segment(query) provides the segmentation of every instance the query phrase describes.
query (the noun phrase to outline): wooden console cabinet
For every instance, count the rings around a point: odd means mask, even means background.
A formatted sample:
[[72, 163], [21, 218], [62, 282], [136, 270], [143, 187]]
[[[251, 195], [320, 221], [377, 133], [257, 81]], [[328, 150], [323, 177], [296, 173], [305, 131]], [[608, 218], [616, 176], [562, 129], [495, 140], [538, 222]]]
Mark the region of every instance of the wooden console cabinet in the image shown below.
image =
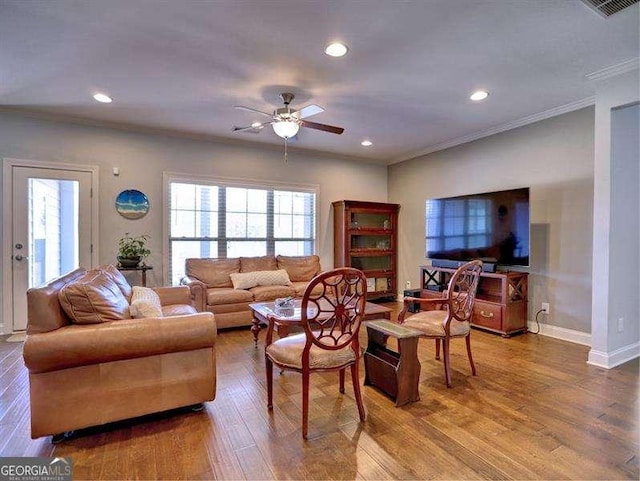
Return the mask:
[[333, 202], [334, 226], [334, 267], [352, 267], [362, 270], [367, 278], [367, 298], [395, 298], [397, 294], [396, 274], [397, 268], [397, 232], [399, 204], [344, 200]]
[[[498, 333], [506, 337], [519, 332], [526, 332], [528, 316], [528, 273], [511, 271], [494, 273], [482, 272], [480, 278], [471, 322], [474, 327]], [[420, 266], [421, 298], [436, 298], [441, 297], [455, 269], [444, 268], [429, 266]]]

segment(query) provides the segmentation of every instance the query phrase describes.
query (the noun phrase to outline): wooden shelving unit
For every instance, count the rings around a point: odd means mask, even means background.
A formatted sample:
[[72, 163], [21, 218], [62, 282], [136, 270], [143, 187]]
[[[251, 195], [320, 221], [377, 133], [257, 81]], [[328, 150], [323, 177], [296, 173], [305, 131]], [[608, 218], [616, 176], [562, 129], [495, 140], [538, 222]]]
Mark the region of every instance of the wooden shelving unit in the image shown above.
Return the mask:
[[[511, 271], [494, 273], [482, 272], [480, 278], [472, 318], [472, 326], [501, 334], [505, 337], [527, 330], [528, 310], [528, 273]], [[429, 266], [420, 266], [421, 298], [439, 298], [446, 287], [455, 269], [444, 268]]]
[[365, 272], [368, 282], [368, 299], [381, 298], [395, 298], [397, 290], [396, 272], [397, 268], [397, 233], [399, 205], [382, 203], [344, 200], [333, 203], [334, 223], [334, 267], [355, 267]]

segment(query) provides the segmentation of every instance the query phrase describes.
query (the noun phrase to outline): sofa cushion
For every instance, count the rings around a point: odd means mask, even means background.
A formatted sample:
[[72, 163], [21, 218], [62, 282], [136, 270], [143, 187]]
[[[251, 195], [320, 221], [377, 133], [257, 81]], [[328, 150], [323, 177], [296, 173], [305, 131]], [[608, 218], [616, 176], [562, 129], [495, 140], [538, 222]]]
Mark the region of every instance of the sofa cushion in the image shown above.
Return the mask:
[[93, 324], [130, 318], [129, 309], [129, 303], [111, 275], [102, 271], [96, 270], [88, 272], [83, 276], [61, 288], [58, 295], [60, 304], [73, 323], [80, 324]]
[[163, 317], [163, 313], [160, 299], [157, 293], [152, 289], [144, 287], [134, 286], [132, 290], [132, 294], [130, 306], [130, 313], [131, 317], [136, 318]]
[[264, 271], [271, 270], [278, 270], [277, 262], [274, 256], [264, 256], [262, 257], [240, 257], [240, 272]]
[[172, 304], [170, 305], [166, 305], [161, 308], [163, 317], [179, 316], [183, 315], [194, 314], [198, 312], [193, 306], [185, 304]]
[[254, 300], [257, 302], [266, 302], [275, 300], [276, 298], [283, 297], [295, 296], [295, 291], [293, 287], [285, 286], [257, 286], [250, 289], [249, 290], [253, 295]]
[[236, 273], [240, 271], [240, 259], [236, 258], [223, 259], [211, 258], [202, 259], [190, 258], [186, 260], [186, 275], [197, 279], [203, 282], [208, 288], [227, 287], [233, 287], [230, 276], [231, 273]]
[[279, 269], [284, 269], [288, 272], [289, 277], [292, 282], [309, 281], [319, 273], [321, 269], [319, 256], [315, 255], [303, 256], [287, 256], [277, 255], [277, 264]]
[[[304, 293], [306, 289], [310, 282], [292, 282], [292, 287], [294, 288], [296, 297], [303, 297]], [[323, 288], [323, 284], [318, 284], [313, 288], [312, 293], [318, 295], [322, 293]]]
[[249, 289], [256, 286], [266, 286], [279, 285], [290, 286], [291, 284], [287, 271], [283, 269], [281, 270], [257, 271], [251, 272], [230, 274], [235, 289]]
[[96, 269], [107, 273], [112, 277], [114, 281], [118, 286], [127, 300], [127, 301], [131, 301], [132, 292], [132, 288], [129, 284], [127, 280], [121, 272], [113, 265], [107, 265], [98, 266]]
[[252, 302], [254, 301], [253, 294], [247, 290], [241, 290], [229, 288], [215, 288], [207, 290], [207, 304], [210, 305], [230, 304]]

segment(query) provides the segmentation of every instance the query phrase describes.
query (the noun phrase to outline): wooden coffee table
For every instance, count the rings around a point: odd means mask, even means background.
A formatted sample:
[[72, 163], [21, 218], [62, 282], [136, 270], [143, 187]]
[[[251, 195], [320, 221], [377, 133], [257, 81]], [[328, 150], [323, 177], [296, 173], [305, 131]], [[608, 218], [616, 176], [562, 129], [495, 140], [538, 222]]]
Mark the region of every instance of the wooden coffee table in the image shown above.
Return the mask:
[[[260, 332], [260, 324], [268, 325], [268, 314], [276, 314], [275, 310], [274, 302], [268, 303], [253, 303], [249, 305], [253, 315], [251, 332], [253, 333], [255, 347], [257, 348], [259, 331]], [[383, 319], [390, 319], [391, 309], [374, 303], [366, 302], [365, 307], [365, 313], [364, 320]], [[280, 338], [286, 337], [289, 333], [289, 327], [284, 325], [275, 325], [275, 330]], [[300, 319], [300, 300], [297, 300], [295, 309], [292, 316], [285, 317], [293, 321]], [[280, 313], [279, 317], [283, 317]]]

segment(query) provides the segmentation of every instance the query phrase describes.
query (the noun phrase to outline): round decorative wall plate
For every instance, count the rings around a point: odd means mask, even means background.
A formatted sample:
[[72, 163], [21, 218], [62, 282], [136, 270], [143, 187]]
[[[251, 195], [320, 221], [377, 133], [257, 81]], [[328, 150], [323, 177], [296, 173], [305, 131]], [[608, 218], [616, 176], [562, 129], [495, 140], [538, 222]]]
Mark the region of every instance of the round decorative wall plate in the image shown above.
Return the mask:
[[116, 198], [115, 203], [117, 212], [125, 218], [133, 220], [138, 219], [146, 215], [149, 209], [149, 200], [145, 194], [135, 189], [123, 190]]

